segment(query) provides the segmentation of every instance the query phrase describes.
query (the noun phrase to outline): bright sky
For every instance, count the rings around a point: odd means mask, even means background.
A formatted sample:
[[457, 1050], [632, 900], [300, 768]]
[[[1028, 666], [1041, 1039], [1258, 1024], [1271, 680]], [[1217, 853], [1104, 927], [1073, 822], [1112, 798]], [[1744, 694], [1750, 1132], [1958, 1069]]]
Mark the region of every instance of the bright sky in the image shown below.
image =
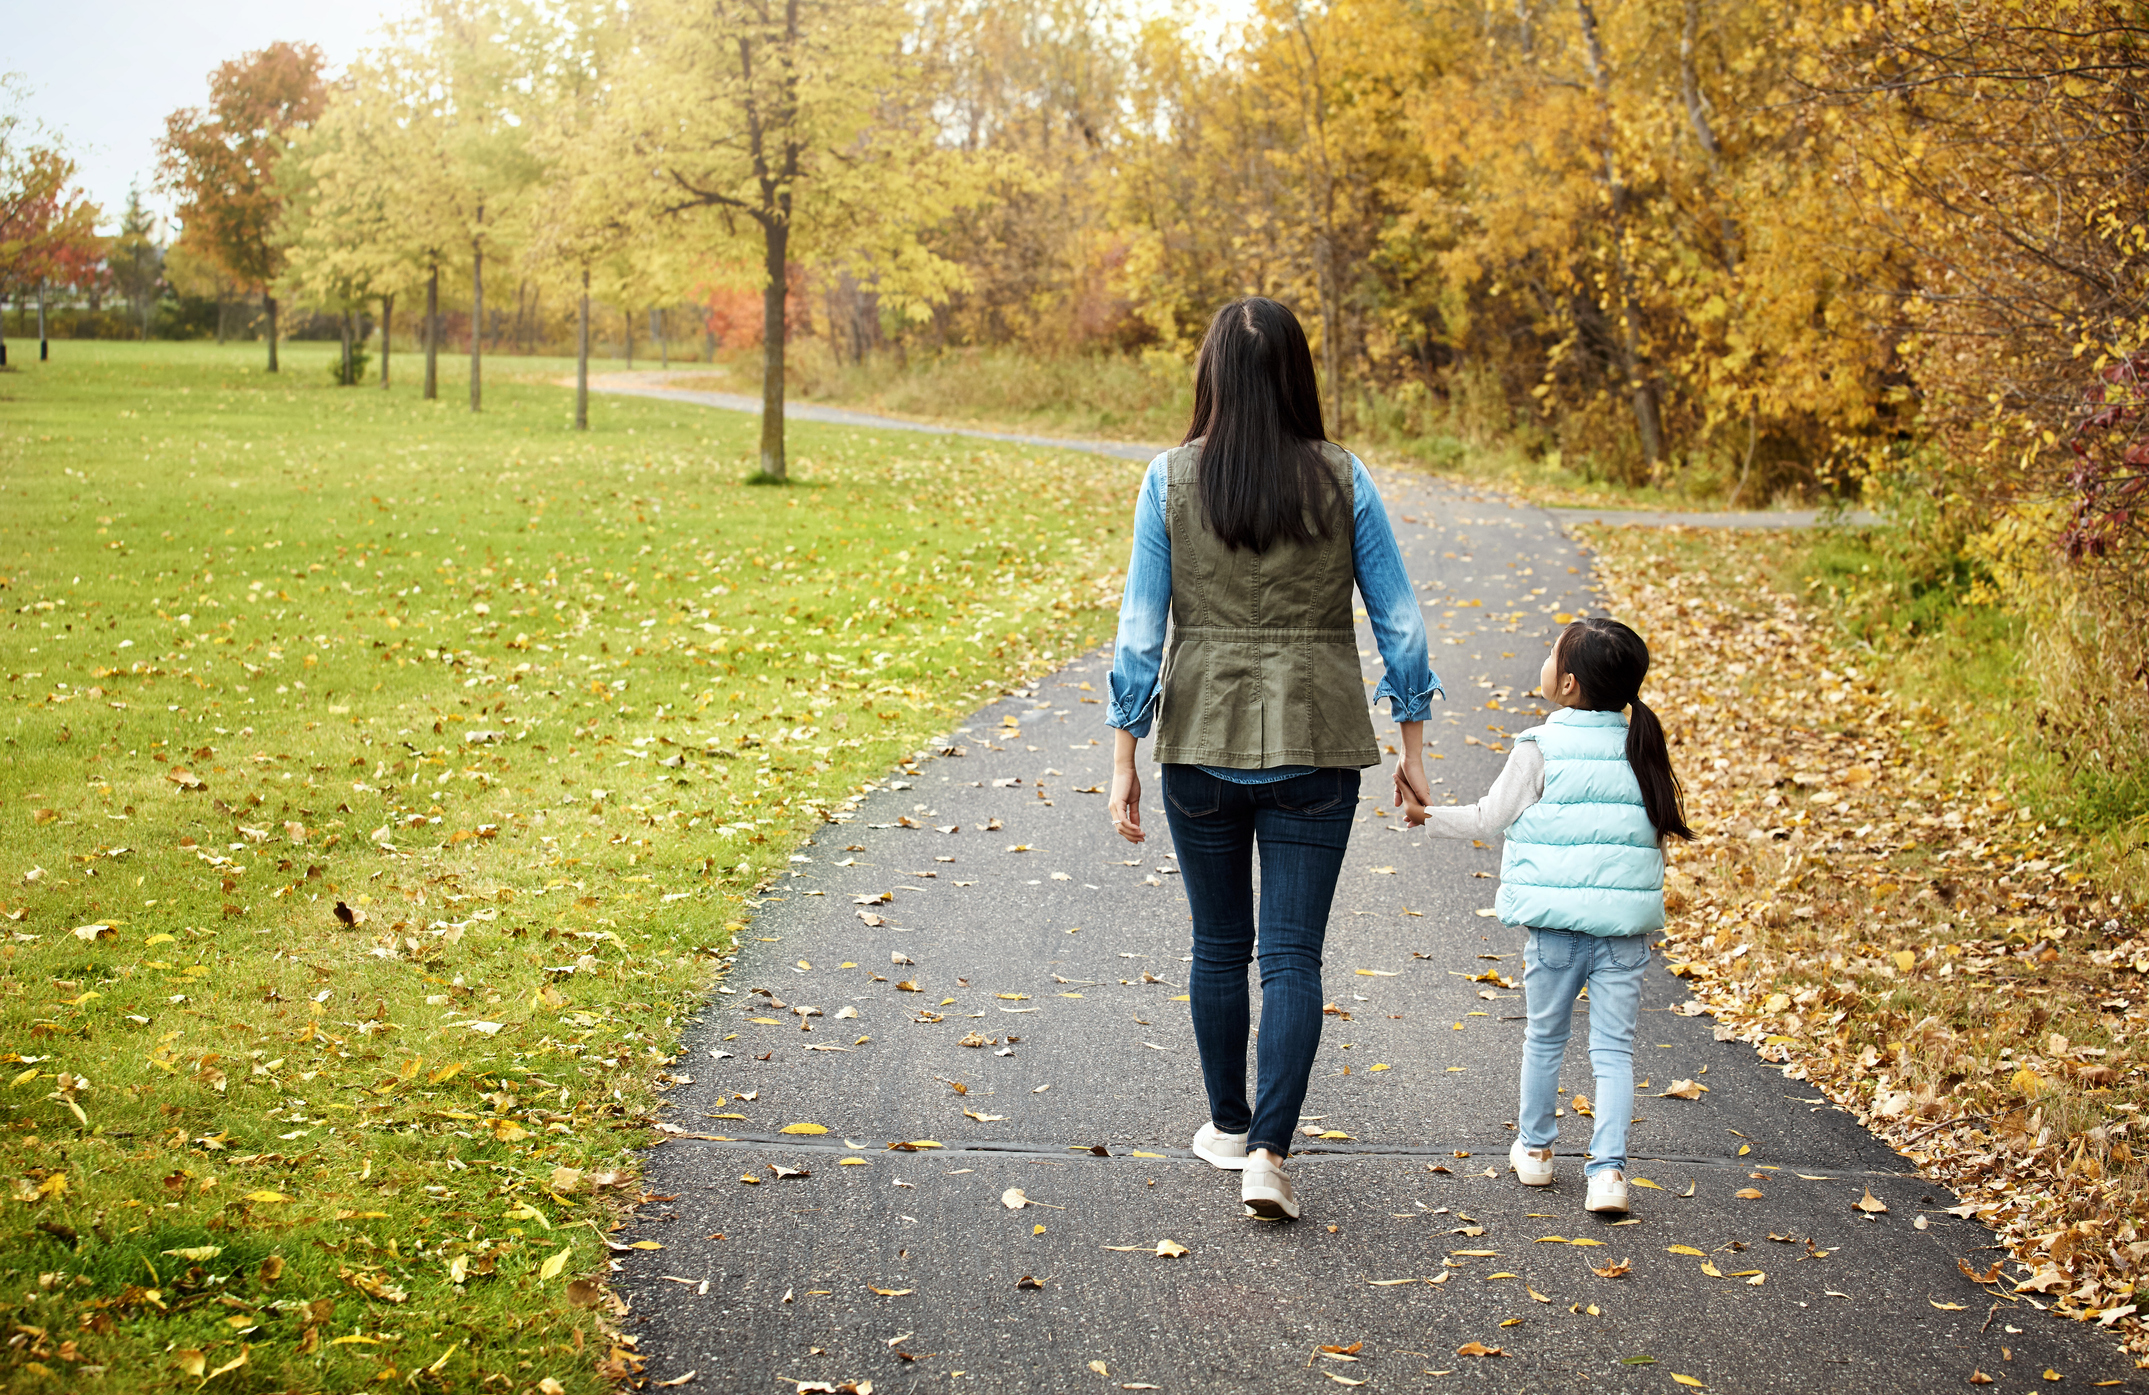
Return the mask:
[[94, 4], [16, 0], [0, 43], [0, 71], [20, 74], [30, 92], [23, 111], [61, 136], [80, 168], [81, 184], [104, 209], [104, 231], [114, 231], [131, 182], [138, 182], [152, 208], [167, 212], [170, 201], [154, 192], [157, 138], [170, 111], [206, 101], [208, 73], [221, 62], [280, 40], [317, 43], [336, 68], [352, 59], [385, 17], [402, 13], [405, 0], [339, 0], [333, 4], [295, 4], [287, 0], [108, 0]]

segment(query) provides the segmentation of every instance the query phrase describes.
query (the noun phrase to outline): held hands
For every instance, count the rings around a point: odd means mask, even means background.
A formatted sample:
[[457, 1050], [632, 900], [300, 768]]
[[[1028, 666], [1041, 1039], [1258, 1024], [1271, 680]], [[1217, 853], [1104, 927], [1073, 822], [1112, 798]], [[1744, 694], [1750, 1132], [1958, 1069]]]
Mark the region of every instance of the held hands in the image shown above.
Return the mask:
[[1430, 800], [1430, 786], [1424, 770], [1422, 724], [1415, 722], [1401, 723], [1401, 752], [1394, 774], [1394, 801], [1411, 828], [1425, 824]]

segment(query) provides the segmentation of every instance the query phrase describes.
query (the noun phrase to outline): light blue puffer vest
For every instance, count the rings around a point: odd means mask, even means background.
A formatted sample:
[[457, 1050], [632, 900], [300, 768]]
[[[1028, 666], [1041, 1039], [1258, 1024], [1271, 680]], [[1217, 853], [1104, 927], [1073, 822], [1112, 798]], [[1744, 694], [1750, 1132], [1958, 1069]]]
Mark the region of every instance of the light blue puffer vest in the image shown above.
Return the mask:
[[1543, 799], [1524, 811], [1506, 831], [1496, 912], [1503, 924], [1564, 929], [1606, 937], [1632, 936], [1664, 927], [1663, 859], [1658, 833], [1647, 817], [1637, 779], [1625, 758], [1626, 721], [1622, 713], [1559, 709], [1540, 727], [1518, 734], [1515, 740], [1535, 740], [1546, 762]]

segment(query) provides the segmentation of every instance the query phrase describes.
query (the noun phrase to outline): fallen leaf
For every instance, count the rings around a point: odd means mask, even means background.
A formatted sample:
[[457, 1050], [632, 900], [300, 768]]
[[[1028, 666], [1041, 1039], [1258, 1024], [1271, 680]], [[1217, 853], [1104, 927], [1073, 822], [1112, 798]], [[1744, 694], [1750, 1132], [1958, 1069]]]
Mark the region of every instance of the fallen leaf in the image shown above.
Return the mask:
[[1030, 1204], [1029, 1200], [1022, 1188], [1009, 1188], [1003, 1192], [1000, 1199], [1002, 1204], [1010, 1210], [1018, 1210]]
[[1025, 1289], [1034, 1290], [1042, 1290], [1045, 1286], [1045, 1282], [1029, 1275], [1025, 1275], [1016, 1281], [1015, 1287], [1019, 1290]]
[[1658, 1098], [1674, 1097], [1689, 1100], [1698, 1100], [1702, 1094], [1708, 1092], [1708, 1087], [1700, 1084], [1696, 1081], [1687, 1079], [1676, 1080], [1671, 1087], [1659, 1094]]
[[890, 1297], [910, 1295], [915, 1289], [888, 1290], [868, 1285], [869, 1290], [877, 1295]]
[[1592, 1272], [1603, 1278], [1612, 1279], [1623, 1277], [1632, 1271], [1631, 1259], [1622, 1259], [1603, 1267], [1592, 1266]]
[[246, 1365], [249, 1359], [250, 1348], [243, 1343], [239, 1355], [235, 1358], [209, 1371], [204, 1379], [205, 1382]]
[[1702, 1381], [1693, 1377], [1673, 1372], [1672, 1377], [1674, 1381], [1682, 1385], [1695, 1388], [1705, 1388]]
[[1739, 1190], [1733, 1194], [1737, 1199], [1752, 1200], [1763, 1199], [1764, 1194], [1757, 1188], [1747, 1187]]
[[1181, 1257], [1189, 1252], [1187, 1248], [1169, 1239], [1162, 1239], [1157, 1244], [1155, 1253], [1161, 1257]]
[[1667, 1253], [1697, 1257], [1706, 1257], [1706, 1252], [1693, 1247], [1681, 1244], [1668, 1247]]
[[812, 1123], [799, 1122], [784, 1126], [779, 1132], [789, 1135], [825, 1135], [829, 1130], [824, 1126]]
[[1476, 1341], [1470, 1341], [1457, 1348], [1457, 1355], [1476, 1357], [1503, 1357], [1507, 1355], [1501, 1347], [1488, 1347]]
[[545, 1259], [540, 1268], [539, 1277], [541, 1282], [548, 1282], [560, 1275], [572, 1253], [571, 1245]]
[[1886, 1213], [1889, 1208], [1878, 1199], [1873, 1196], [1869, 1186], [1865, 1189], [1864, 1196], [1858, 1202], [1854, 1203], [1856, 1209], [1869, 1214], [1875, 1214]]

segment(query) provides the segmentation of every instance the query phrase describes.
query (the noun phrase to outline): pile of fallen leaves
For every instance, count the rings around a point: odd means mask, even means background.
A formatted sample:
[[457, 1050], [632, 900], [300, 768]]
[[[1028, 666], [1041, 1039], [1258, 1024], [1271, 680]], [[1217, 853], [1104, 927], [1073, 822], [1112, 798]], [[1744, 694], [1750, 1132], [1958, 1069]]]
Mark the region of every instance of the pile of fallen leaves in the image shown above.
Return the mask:
[[2142, 1118], [2149, 1048], [2141, 1039], [2149, 986], [2149, 931], [2139, 910], [2100, 890], [2077, 837], [2039, 821], [1990, 781], [1995, 762], [1966, 746], [1948, 712], [1891, 693], [1885, 654], [1851, 654], [1834, 646], [1825, 620], [1766, 582], [1785, 539], [1620, 530], [1596, 535], [1607, 609], [1646, 635], [1653, 651], [1649, 698], [1666, 723], [1698, 839], [1672, 849], [1668, 954], [1694, 992], [1681, 1011], [1715, 1018], [1717, 1039], [1745, 1041], [1846, 1108], [2000, 1234], [2019, 1273], [1963, 1263], [1993, 1293], [2110, 1329], [2138, 1354], [2149, 1350], [2136, 1290], [2149, 1272], [2149, 1130]]

